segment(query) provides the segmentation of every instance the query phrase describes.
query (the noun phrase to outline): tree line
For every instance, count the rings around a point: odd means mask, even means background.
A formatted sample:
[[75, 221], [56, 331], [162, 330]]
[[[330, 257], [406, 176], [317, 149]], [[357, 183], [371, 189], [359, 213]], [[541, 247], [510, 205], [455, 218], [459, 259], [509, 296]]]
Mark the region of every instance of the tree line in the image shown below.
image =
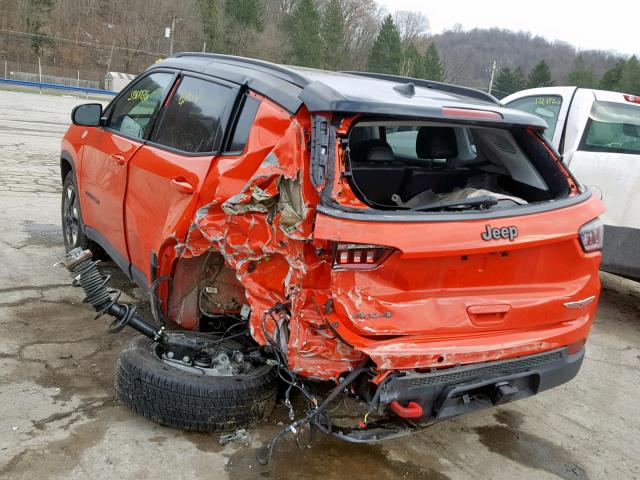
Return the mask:
[[[640, 95], [640, 63], [635, 55], [628, 60], [619, 59], [615, 65], [609, 69], [599, 78], [593, 70], [588, 65], [582, 55], [579, 55], [574, 62], [573, 69], [568, 73], [565, 85], [622, 92], [636, 95]], [[507, 67], [500, 69], [491, 92], [500, 99], [518, 91], [529, 88], [546, 87], [563, 83], [553, 80], [550, 69], [545, 61], [541, 60], [526, 76], [522, 67], [518, 66], [514, 69]]]
[[168, 53], [170, 40], [163, 33], [175, 17], [176, 30], [172, 32], [175, 51], [205, 51], [247, 56], [282, 63], [335, 70], [367, 70], [466, 85], [488, 90], [492, 62], [497, 59], [499, 68], [491, 91], [500, 97], [527, 87], [569, 84], [604, 88], [638, 94], [638, 62], [636, 58], [627, 59], [611, 53], [592, 51], [577, 52], [575, 48], [561, 42], [551, 42], [527, 33], [495, 29], [464, 31], [459, 24], [438, 35], [431, 34], [427, 17], [419, 12], [399, 11], [390, 16], [373, 0], [180, 0], [1, 0], [0, 5], [0, 57], [16, 63], [42, 64], [50, 69], [52, 65], [92, 72], [98, 80], [108, 69], [136, 74]]
[[[290, 8], [281, 8], [277, 13], [265, 11], [265, 3], [261, 0], [198, 0], [203, 20], [203, 28], [208, 45], [213, 51], [238, 55], [254, 55], [268, 25], [274, 23], [284, 35], [278, 48], [282, 62], [300, 66], [335, 70], [358, 69], [430, 79], [440, 81], [444, 80], [444, 72], [439, 53], [434, 43], [427, 40], [428, 23], [426, 17], [414, 12], [398, 12], [396, 16], [388, 15], [381, 18], [379, 9], [375, 3], [370, 1], [312, 0], [298, 0], [290, 3]], [[356, 12], [362, 16], [356, 19]]]

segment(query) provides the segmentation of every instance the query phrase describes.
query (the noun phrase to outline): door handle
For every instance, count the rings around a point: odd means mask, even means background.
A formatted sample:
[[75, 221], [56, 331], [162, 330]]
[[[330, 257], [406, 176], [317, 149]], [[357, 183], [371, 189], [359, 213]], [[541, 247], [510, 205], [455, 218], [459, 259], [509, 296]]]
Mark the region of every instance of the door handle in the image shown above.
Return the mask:
[[193, 193], [195, 187], [183, 177], [177, 177], [171, 179], [171, 185], [177, 190], [184, 193], [189, 194]]
[[114, 162], [116, 165], [121, 166], [125, 164], [126, 163], [126, 159], [123, 155], [119, 154], [113, 154], [112, 153], [111, 158]]
[[472, 305], [467, 307], [467, 312], [472, 323], [477, 326], [496, 326], [502, 324], [506, 319], [507, 314], [511, 311], [511, 305], [507, 304], [490, 304], [488, 305]]

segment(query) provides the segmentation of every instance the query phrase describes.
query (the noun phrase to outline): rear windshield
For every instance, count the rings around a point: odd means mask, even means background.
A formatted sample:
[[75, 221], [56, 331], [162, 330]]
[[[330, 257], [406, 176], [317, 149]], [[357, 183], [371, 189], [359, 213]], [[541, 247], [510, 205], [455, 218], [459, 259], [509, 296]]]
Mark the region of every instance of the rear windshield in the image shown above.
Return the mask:
[[640, 106], [619, 103], [595, 101], [592, 107], [586, 127], [579, 148], [586, 151], [640, 154]]
[[423, 208], [436, 209], [441, 205], [465, 208], [472, 204], [481, 208], [493, 207], [498, 208], [556, 199], [568, 194], [568, 184], [565, 176], [558, 171], [557, 163], [541, 140], [524, 127], [501, 128], [479, 125], [459, 125], [426, 121], [363, 120], [354, 125], [348, 136], [348, 150], [344, 160], [345, 175], [355, 196], [372, 208], [391, 210]]
[[541, 118], [547, 123], [548, 127], [543, 134], [548, 140], [552, 139], [555, 131], [560, 110], [562, 103], [562, 97], [555, 95], [539, 95], [518, 99], [507, 104], [508, 107], [513, 108], [533, 114]]

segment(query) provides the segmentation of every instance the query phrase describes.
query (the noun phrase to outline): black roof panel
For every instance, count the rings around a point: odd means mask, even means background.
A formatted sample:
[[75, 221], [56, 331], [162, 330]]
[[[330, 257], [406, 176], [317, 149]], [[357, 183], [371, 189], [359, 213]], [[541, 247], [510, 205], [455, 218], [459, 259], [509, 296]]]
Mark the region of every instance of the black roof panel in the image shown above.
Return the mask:
[[[390, 75], [359, 72], [335, 72], [299, 67], [280, 65], [260, 60], [219, 54], [197, 53], [179, 53], [150, 67], [171, 67], [206, 74], [243, 85], [271, 99], [293, 114], [304, 104], [312, 112], [334, 111], [383, 115], [441, 118], [443, 106], [494, 111], [502, 114], [503, 120], [491, 120], [492, 123], [502, 123], [528, 125], [540, 128], [546, 128], [545, 122], [536, 116], [515, 110], [501, 107], [496, 99], [481, 91], [430, 81]], [[398, 88], [409, 83], [414, 84], [406, 88]]]

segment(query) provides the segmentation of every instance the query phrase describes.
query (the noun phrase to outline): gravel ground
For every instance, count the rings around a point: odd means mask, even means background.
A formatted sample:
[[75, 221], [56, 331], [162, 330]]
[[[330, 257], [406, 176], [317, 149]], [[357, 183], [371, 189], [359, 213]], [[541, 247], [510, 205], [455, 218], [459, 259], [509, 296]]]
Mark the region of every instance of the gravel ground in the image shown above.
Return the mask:
[[[114, 364], [121, 347], [134, 333], [106, 334], [104, 318], [96, 321], [77, 290], [69, 286], [68, 273], [51, 266], [63, 256], [59, 212], [59, 141], [69, 121], [69, 111], [82, 100], [67, 97], [0, 91], [0, 149], [3, 166], [0, 184], [0, 376], [0, 478], [100, 479], [187, 478], [241, 479], [258, 478], [387, 479], [408, 478], [461, 479], [562, 478], [567, 479], [640, 478], [640, 284], [602, 273], [603, 294], [582, 370], [574, 381], [538, 396], [492, 410], [482, 411], [438, 424], [431, 429], [411, 437], [373, 445], [353, 445], [322, 437], [309, 448], [303, 438], [299, 447], [292, 438], [284, 439], [268, 467], [257, 466], [253, 449], [271, 437], [287, 414], [279, 405], [267, 424], [250, 431], [254, 444], [250, 447], [235, 444], [219, 447], [216, 435], [193, 434], [161, 427], [130, 412], [115, 401], [113, 384]], [[127, 299], [145, 305], [145, 296], [111, 265], [104, 264]]]

